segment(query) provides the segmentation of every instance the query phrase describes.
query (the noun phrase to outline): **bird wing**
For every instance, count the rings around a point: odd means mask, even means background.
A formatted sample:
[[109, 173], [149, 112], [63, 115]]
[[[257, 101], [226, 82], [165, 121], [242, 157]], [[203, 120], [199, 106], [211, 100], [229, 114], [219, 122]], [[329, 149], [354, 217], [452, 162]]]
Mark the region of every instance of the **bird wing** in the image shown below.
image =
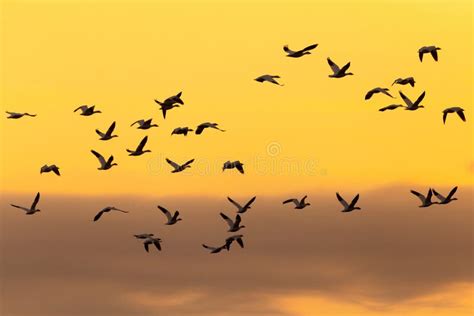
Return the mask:
[[106, 164], [111, 164], [114, 159], [114, 157], [112, 154], [107, 161]]
[[456, 112], [458, 115], [462, 120], [463, 121], [465, 122], [466, 120], [465, 116], [463, 112], [464, 111], [456, 111]]
[[423, 52], [419, 51], [419, 57], [421, 63], [423, 59]]
[[409, 98], [405, 95], [404, 95], [402, 91], [399, 91], [399, 93], [403, 100], [406, 104], [408, 107], [412, 107], [413, 105], [413, 104]]
[[336, 193], [337, 198], [340, 203], [342, 204], [345, 209], [349, 208], [349, 206], [347, 202], [338, 194], [340, 193]]
[[357, 194], [353, 199], [350, 205], [349, 204], [349, 208], [353, 208], [356, 204], [359, 199], [359, 194]]
[[438, 193], [435, 189], [432, 189], [433, 194], [441, 201], [445, 200], [446, 198], [442, 195]]
[[444, 112], [443, 115], [443, 123], [445, 124], [448, 114], [448, 112]]
[[230, 202], [240, 210], [241, 208], [242, 210], [242, 206], [238, 203], [229, 197], [227, 197], [228, 201]]
[[249, 208], [254, 201], [255, 201], [256, 197], [255, 195], [254, 197], [253, 197], [245, 204], [244, 208]]
[[350, 66], [351, 63], [349, 62], [341, 68], [341, 72], [346, 72]]
[[220, 213], [221, 217], [226, 221], [229, 226], [229, 227], [233, 227], [234, 223], [230, 218], [223, 213]]
[[425, 203], [426, 199], [425, 196], [418, 192], [413, 190], [411, 190], [409, 191], [420, 199], [422, 203]]
[[166, 160], [173, 168], [178, 169], [180, 166], [176, 163], [167, 158], [166, 159]]
[[142, 119], [140, 120], [138, 120], [131, 124], [130, 126], [132, 126], [138, 123], [140, 126], [144, 123], [144, 120]]
[[244, 247], [243, 239], [241, 238], [237, 238], [236, 240], [238, 244], [239, 244], [241, 248], [245, 248]]
[[243, 164], [239, 164], [241, 163], [237, 164], [236, 163], [236, 167], [239, 172], [243, 174], [244, 174], [244, 171]]
[[169, 222], [170, 220], [171, 222], [172, 218], [171, 213], [165, 208], [161, 206], [158, 205], [157, 207], [165, 214]]
[[437, 50], [435, 49], [431, 51], [431, 54], [435, 61], [438, 61], [438, 57]]
[[172, 219], [174, 221], [176, 221], [178, 218], [180, 213], [178, 212], [180, 211], [176, 211], [173, 216]]
[[183, 167], [187, 166], [194, 162], [194, 159], [192, 159], [188, 161], [184, 164], [183, 163]]
[[164, 120], [166, 117], [167, 108], [162, 106], [161, 108]]
[[148, 138], [148, 136], [145, 136], [141, 141], [137, 147], [136, 150], [137, 151], [141, 152], [142, 151], [144, 147], [147, 142]]
[[102, 166], [103, 166], [107, 163], [106, 162], [103, 156], [97, 152], [93, 150], [90, 151], [97, 157], [97, 158]]
[[382, 93], [390, 97], [394, 98], [389, 92], [385, 90], [381, 90]]
[[80, 109], [82, 111], [83, 111], [88, 108], [86, 105], [81, 105], [83, 106], [80, 106], [74, 110], [74, 112], [78, 111]]
[[99, 130], [97, 129], [95, 130], [98, 135], [102, 137], [103, 137], [106, 135]]
[[423, 92], [417, 99], [414, 104], [415, 105], [419, 105], [421, 103], [425, 96], [425, 91], [423, 91]]
[[161, 246], [159, 241], [154, 241], [153, 243], [158, 250], [161, 251]]
[[308, 51], [314, 49], [319, 45], [317, 44], [314, 44], [310, 45], [306, 47], [301, 51], [305, 52], [303, 51]]
[[286, 53], [291, 54], [295, 53], [295, 51], [294, 51], [290, 49], [289, 49], [288, 45], [285, 45], [283, 48], [283, 49]]
[[33, 210], [36, 209], [36, 206], [39, 201], [40, 197], [40, 193], [38, 192], [31, 206], [32, 211]]
[[374, 93], [374, 92], [373, 88], [372, 90], [368, 91], [366, 95], [365, 96], [365, 100], [367, 100], [371, 98]]
[[290, 199], [283, 201], [283, 203], [281, 204], [286, 204], [292, 202], [296, 205], [297, 205], [299, 201], [296, 199]]
[[451, 199], [453, 195], [454, 195], [458, 188], [457, 186], [453, 188], [450, 192], [447, 197], [447, 199]]
[[25, 211], [29, 211], [30, 210], [24, 207], [12, 204], [9, 204], [12, 206], [16, 208], [17, 208], [21, 209]]
[[112, 135], [114, 129], [115, 129], [116, 124], [115, 120], [110, 126], [106, 133], [106, 135], [110, 135], [108, 136]]
[[307, 195], [306, 195], [302, 198], [301, 202], [304, 204], [307, 197]]
[[199, 134], [198, 135], [202, 133], [204, 129], [204, 128], [208, 127], [202, 124], [200, 125], [196, 128], [195, 134]]
[[235, 226], [239, 226], [239, 225], [241, 221], [241, 217], [238, 213], [236, 216], [236, 218], [234, 224]]
[[98, 212], [94, 218], [94, 221], [100, 220], [99, 219], [102, 215], [104, 213], [102, 209], [101, 211]]
[[338, 73], [340, 70], [340, 69], [337, 64], [336, 64], [329, 58], [327, 58], [327, 61], [329, 65], [334, 73]]
[[147, 252], [149, 252], [149, 247], [148, 249], [149, 242], [144, 242], [144, 247]]
[[52, 171], [57, 175], [60, 176], [59, 168], [57, 166], [53, 165]]

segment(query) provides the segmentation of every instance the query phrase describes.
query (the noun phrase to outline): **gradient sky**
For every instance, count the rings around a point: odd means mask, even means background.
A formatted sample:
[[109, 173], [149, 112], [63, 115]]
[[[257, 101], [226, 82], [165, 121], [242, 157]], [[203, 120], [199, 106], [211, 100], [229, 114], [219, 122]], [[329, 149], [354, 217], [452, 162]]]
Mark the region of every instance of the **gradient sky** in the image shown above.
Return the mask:
[[[37, 113], [37, 118], [0, 119], [0, 182], [2, 225], [2, 307], [5, 315], [156, 315], [156, 311], [166, 311], [168, 315], [222, 315], [223, 302], [198, 306], [218, 295], [235, 304], [225, 315], [326, 315], [470, 315], [473, 311], [473, 210], [474, 161], [472, 11], [472, 1], [304, 1], [300, 0], [168, 1], [1, 1], [1, 90], [1, 110]], [[210, 256], [199, 248], [201, 243], [221, 240], [225, 232], [218, 211], [232, 211], [224, 198], [228, 195], [244, 198], [257, 194], [259, 205], [247, 224], [249, 247], [223, 256]], [[431, 186], [447, 191], [458, 184], [460, 202], [421, 211], [409, 189], [424, 191]], [[164, 201], [173, 209], [184, 209], [187, 220], [165, 231], [156, 217], [157, 226], [148, 226], [143, 215]], [[155, 229], [167, 242], [164, 253], [147, 255], [129, 235], [143, 229]], [[341, 218], [334, 191], [350, 196], [360, 191], [365, 212], [351, 218]], [[379, 107], [401, 102], [399, 89], [413, 99], [426, 90], [425, 108], [414, 112], [399, 110], [380, 113]], [[98, 229], [89, 222], [97, 210], [108, 204], [125, 205], [133, 214], [109, 217]], [[195, 126], [205, 121], [217, 122], [226, 132], [206, 131], [201, 135], [170, 135], [175, 126]], [[10, 208], [7, 203], [29, 204], [37, 191], [42, 192], [42, 213], [30, 218]], [[301, 215], [280, 206], [281, 199], [308, 194], [314, 205]], [[153, 99], [164, 99], [182, 90], [185, 105], [169, 112], [165, 121]], [[340, 79], [328, 78], [327, 56], [341, 65], [351, 60], [352, 76]], [[113, 154], [119, 166], [105, 172], [97, 170], [98, 162], [89, 150], [94, 149], [106, 156]], [[312, 54], [299, 59], [285, 58], [283, 44], [295, 49], [318, 43]], [[428, 44], [442, 47], [437, 64], [429, 56], [420, 64], [416, 50]], [[452, 115], [443, 126], [441, 110], [454, 105], [464, 107], [467, 123]], [[130, 158], [124, 149], [133, 149], [146, 134], [152, 153]], [[119, 137], [106, 142], [99, 141], [94, 129], [105, 130], [115, 120]], [[181, 163], [195, 157], [192, 169], [173, 175], [165, 157]], [[87, 118], [72, 112], [80, 104], [93, 104], [104, 113]], [[252, 79], [263, 74], [279, 74], [284, 87], [258, 83]], [[151, 117], [160, 127], [146, 131], [130, 128], [131, 122]], [[379, 94], [365, 102], [364, 93], [377, 86], [389, 87], [396, 100]], [[245, 164], [246, 175], [220, 168], [226, 160], [240, 160]], [[39, 175], [41, 165], [56, 163], [63, 176]], [[390, 86], [395, 78], [415, 76], [416, 86]], [[38, 289], [29, 307], [23, 304], [23, 294], [32, 284]], [[73, 297], [60, 294], [65, 285]], [[166, 270], [182, 274], [175, 280]], [[110, 293], [99, 302], [100, 290]]]

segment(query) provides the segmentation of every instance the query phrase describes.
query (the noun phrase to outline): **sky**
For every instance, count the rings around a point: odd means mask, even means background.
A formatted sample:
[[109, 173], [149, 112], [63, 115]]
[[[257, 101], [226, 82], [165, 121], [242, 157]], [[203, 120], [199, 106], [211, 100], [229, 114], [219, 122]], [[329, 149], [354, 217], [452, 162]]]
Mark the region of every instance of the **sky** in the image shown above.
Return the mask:
[[[473, 254], [472, 203], [474, 164], [472, 109], [473, 105], [472, 1], [317, 1], [291, 0], [171, 1], [83, 1], [3, 0], [0, 6], [1, 108], [5, 111], [37, 113], [37, 118], [0, 119], [0, 172], [2, 275], [0, 303], [5, 315], [155, 315], [159, 310], [171, 315], [223, 315], [222, 308], [226, 308], [226, 315], [336, 315], [468, 315], [473, 313]], [[247, 248], [212, 257], [199, 246], [204, 242], [219, 242], [226, 234], [218, 212], [234, 212], [224, 197], [231, 196], [244, 200], [257, 194], [257, 202], [246, 226]], [[446, 192], [458, 185], [459, 202], [420, 210], [410, 189], [426, 192], [430, 186]], [[131, 235], [142, 229], [154, 229], [166, 241], [163, 253], [147, 255]], [[360, 192], [363, 211], [343, 219], [334, 192], [350, 197]], [[413, 100], [425, 90], [424, 109], [378, 112], [382, 106], [401, 103], [400, 90]], [[187, 217], [175, 227], [163, 227], [155, 205], [166, 202], [170, 208], [182, 210]], [[218, 123], [225, 132], [207, 130], [201, 135], [170, 135], [173, 129], [180, 126], [194, 127], [205, 121]], [[98, 210], [112, 203], [128, 208], [131, 214], [113, 214], [97, 227], [89, 221]], [[153, 99], [163, 100], [181, 91], [184, 106], [170, 110], [165, 121]], [[40, 190], [42, 213], [27, 217], [8, 206], [12, 203], [27, 205]], [[281, 200], [308, 195], [312, 206], [299, 214], [281, 206]], [[341, 66], [350, 61], [353, 75], [340, 79], [329, 78], [328, 56]], [[118, 166], [102, 172], [90, 149], [115, 157]], [[298, 49], [318, 42], [311, 54], [298, 59], [286, 58], [282, 45]], [[428, 56], [420, 63], [417, 52], [421, 46], [441, 46], [438, 63]], [[126, 154], [147, 134], [150, 152], [135, 158]], [[442, 109], [453, 106], [464, 107], [467, 123], [452, 114], [443, 125]], [[100, 142], [94, 129], [105, 130], [115, 120], [117, 138]], [[195, 158], [191, 168], [173, 175], [165, 157], [180, 163]], [[94, 104], [103, 113], [87, 117], [72, 112], [81, 104]], [[144, 131], [129, 127], [135, 120], [151, 118], [160, 127]], [[366, 91], [378, 87], [389, 87], [394, 99], [378, 94], [365, 102]], [[255, 82], [254, 78], [264, 74], [279, 75], [282, 86]], [[246, 175], [221, 167], [226, 160], [243, 161]], [[396, 78], [414, 76], [416, 87], [391, 85]], [[63, 175], [39, 174], [41, 166], [55, 163]], [[23, 292], [36, 288], [30, 307], [23, 304]], [[224, 301], [213, 302], [216, 295], [224, 296]], [[64, 286], [72, 296], [64, 296]]]

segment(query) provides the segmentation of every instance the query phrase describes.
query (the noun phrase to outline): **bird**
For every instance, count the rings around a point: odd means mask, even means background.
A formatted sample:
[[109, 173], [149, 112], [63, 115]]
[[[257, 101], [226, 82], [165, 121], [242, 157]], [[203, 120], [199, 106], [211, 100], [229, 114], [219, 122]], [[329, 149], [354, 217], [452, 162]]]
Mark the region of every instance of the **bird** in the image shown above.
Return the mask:
[[246, 212], [247, 210], [251, 208], [252, 203], [255, 201], [256, 197], [257, 196], [254, 196], [243, 206], [229, 197], [227, 197], [228, 201], [234, 205], [238, 210], [238, 211], [236, 212], [241, 214]]
[[126, 150], [129, 154], [129, 156], [139, 156], [145, 153], [150, 152], [152, 151], [150, 150], [143, 150], [144, 147], [147, 142], [148, 138], [146, 135], [141, 141], [135, 150], [126, 149]]
[[453, 196], [457, 190], [458, 188], [457, 186], [453, 188], [446, 197], [445, 197], [437, 192], [435, 189], [432, 189], [433, 194], [441, 201], [439, 202], [437, 203], [439, 204], [447, 204], [451, 202], [452, 201], [457, 200], [457, 198], [453, 198]]
[[424, 106], [419, 104], [421, 103], [421, 102], [425, 96], [425, 91], [423, 91], [423, 92], [414, 103], [406, 96], [400, 91], [399, 92], [399, 93], [406, 105], [405, 110], [409, 110], [412, 111], [416, 110], [420, 108], [424, 108]]
[[395, 98], [388, 92], [389, 90], [388, 88], [384, 88], [379, 87], [369, 90], [365, 96], [365, 100], [369, 100], [374, 94], [378, 93], [382, 93], [392, 98]]
[[60, 176], [59, 167], [58, 167], [54, 164], [52, 165], [46, 165], [42, 166], [40, 170], [40, 174], [44, 173], [48, 173], [52, 171], [53, 172], [58, 176]]
[[187, 168], [188, 168], [192, 167], [190, 165], [193, 161], [194, 163], [194, 159], [192, 159], [181, 165], [178, 164], [174, 162], [167, 158], [166, 157], [166, 161], [175, 169], [170, 172], [175, 173], [183, 171]]
[[93, 150], [91, 150], [92, 154], [93, 154], [96, 156], [99, 161], [101, 165], [98, 169], [99, 170], [107, 170], [114, 166], [119, 165], [116, 163], [112, 163], [114, 158], [112, 154], [106, 162], [104, 158], [101, 154]]
[[308, 54], [311, 54], [310, 50], [316, 49], [315, 48], [319, 45], [317, 44], [313, 44], [311, 45], [306, 47], [300, 50], [296, 51], [289, 49], [288, 45], [283, 46], [283, 50], [287, 53], [287, 57], [289, 57], [298, 58]]
[[95, 111], [95, 105], [90, 106], [90, 107], [86, 105], [82, 105], [75, 109], [74, 112], [81, 110], [81, 114], [79, 115], [86, 116], [90, 116], [97, 113], [103, 113], [99, 110]]
[[422, 194], [416, 191], [412, 190], [410, 190], [410, 192], [419, 198], [422, 203], [423, 204], [418, 207], [428, 207], [432, 205], [433, 204], [440, 204], [437, 202], [433, 202], [431, 201], [432, 195], [432, 189], [430, 188], [426, 197]]
[[226, 221], [229, 226], [229, 228], [228, 232], [236, 232], [245, 227], [244, 225], [240, 226], [241, 218], [241, 217], [238, 213], [234, 221], [227, 216], [223, 213], [221, 212], [220, 214], [222, 218]]
[[149, 245], [153, 243], [158, 250], [159, 251], [161, 251], [161, 247], [160, 243], [163, 241], [159, 238], [153, 237], [149, 237], [145, 239], [143, 243], [144, 243], [144, 247], [147, 252], [149, 252]]
[[165, 100], [166, 101], [160, 102], [158, 99], [153, 100], [161, 106], [160, 108], [163, 114], [163, 117], [165, 120], [166, 116], [166, 112], [171, 109], [175, 107], [179, 107], [180, 105], [178, 104], [184, 105], [184, 103], [181, 98], [181, 96], [182, 92], [177, 93], [179, 94], [170, 97]]
[[36, 213], [36, 212], [40, 212], [41, 210], [36, 208], [40, 198], [40, 193], [38, 192], [30, 208], [28, 208], [12, 204], [10, 204], [11, 206], [24, 210], [26, 215], [32, 215]]
[[176, 134], [178, 135], [181, 134], [185, 136], [187, 136], [188, 132], [192, 132], [194, 130], [187, 127], [178, 127], [176, 128], [172, 131], [171, 135]]
[[146, 130], [153, 127], [158, 127], [158, 125], [156, 124], [152, 124], [152, 118], [151, 118], [147, 120], [140, 119], [142, 120], [138, 120], [129, 126], [132, 126], [138, 123], [139, 127], [138, 125], [137, 129], [141, 129]]
[[173, 216], [171, 214], [167, 209], [159, 205], [157, 207], [166, 215], [167, 219], [167, 223], [164, 224], [167, 225], [172, 225], [177, 223], [177, 222], [182, 220], [182, 219], [177, 217], [179, 217], [179, 211], [176, 211]]
[[38, 115], [34, 114], [24, 113], [19, 113], [6, 111], [6, 112], [9, 116], [6, 118], [11, 119], [18, 119], [24, 116], [36, 117]]
[[295, 198], [286, 200], [282, 202], [282, 204], [293, 203], [295, 204], [295, 209], [302, 209], [306, 207], [311, 205], [310, 203], [306, 203], [305, 201], [307, 197], [307, 195], [306, 195], [300, 200], [299, 200]]
[[244, 174], [243, 162], [242, 164], [239, 160], [231, 162], [232, 161], [226, 161], [223, 166], [222, 170], [224, 171], [226, 169], [231, 169], [235, 168], [242, 174]]
[[138, 239], [146, 239], [154, 236], [154, 234], [152, 233], [143, 233], [139, 234], [134, 234], [133, 236]]
[[344, 209], [340, 212], [350, 212], [355, 210], [359, 210], [362, 208], [358, 207], [355, 207], [356, 204], [359, 198], [359, 194], [356, 195], [351, 202], [351, 204], [349, 204], [338, 194], [340, 193], [336, 193], [337, 198], [339, 202], [343, 205]]
[[265, 82], [269, 82], [280, 86], [284, 86], [284, 85], [279, 83], [279, 82], [274, 79], [277, 79], [281, 77], [277, 75], [273, 75], [265, 74], [266, 75], [262, 75], [254, 79], [256, 81], [261, 83]]
[[195, 134], [200, 135], [206, 127], [207, 128], [212, 128], [218, 130], [222, 132], [224, 132], [226, 131], [219, 128], [217, 123], [206, 122], [197, 126], [196, 131], [195, 129]]
[[423, 55], [427, 53], [430, 53], [435, 61], [438, 61], [438, 56], [437, 51], [440, 50], [441, 50], [441, 48], [434, 46], [422, 46], [418, 51], [420, 62], [424, 61], [423, 60]]
[[128, 211], [125, 211], [112, 206], [108, 206], [104, 208], [96, 214], [93, 220], [94, 222], [99, 220], [103, 214], [112, 211], [117, 211], [125, 213], [128, 213]]
[[334, 78], [340, 78], [344, 77], [348, 75], [353, 75], [353, 73], [349, 72], [345, 72], [349, 69], [350, 65], [350, 62], [349, 62], [341, 68], [336, 64], [329, 58], [327, 58], [328, 63], [331, 68], [333, 72], [333, 74], [329, 75], [329, 77]]
[[100, 140], [110, 140], [111, 138], [118, 137], [117, 135], [112, 135], [113, 132], [115, 128], [116, 124], [115, 120], [110, 126], [108, 129], [106, 133], [102, 133], [100, 130], [96, 129], [96, 133], [100, 136]]
[[389, 105], [379, 109], [379, 111], [383, 112], [384, 111], [389, 110], [393, 110], [400, 107], [404, 107], [403, 105], [399, 104], [393, 104]]
[[239, 244], [241, 248], [244, 248], [243, 237], [243, 235], [235, 235], [228, 237], [225, 241], [225, 246], [227, 250], [231, 250], [230, 249], [231, 244], [235, 241]]
[[392, 87], [395, 84], [403, 85], [410, 84], [413, 88], [415, 85], [415, 81], [413, 77], [408, 77], [406, 78], [398, 78], [392, 83]]
[[184, 105], [184, 103], [182, 99], [181, 98], [182, 92], [180, 92], [175, 95], [168, 98], [164, 101], [164, 103], [171, 104], [180, 103], [178, 104]]
[[227, 249], [228, 250], [226, 246], [227, 245], [225, 245], [218, 247], [207, 246], [206, 244], [202, 244], [203, 247], [209, 250], [211, 250], [210, 253], [213, 254], [221, 252], [223, 249]]
[[446, 119], [449, 113], [457, 113], [459, 117], [460, 117], [462, 121], [466, 122], [466, 119], [464, 114], [463, 111], [465, 110], [460, 107], [449, 107], [451, 108], [447, 108], [441, 112], [443, 112], [443, 122], [445, 125]]

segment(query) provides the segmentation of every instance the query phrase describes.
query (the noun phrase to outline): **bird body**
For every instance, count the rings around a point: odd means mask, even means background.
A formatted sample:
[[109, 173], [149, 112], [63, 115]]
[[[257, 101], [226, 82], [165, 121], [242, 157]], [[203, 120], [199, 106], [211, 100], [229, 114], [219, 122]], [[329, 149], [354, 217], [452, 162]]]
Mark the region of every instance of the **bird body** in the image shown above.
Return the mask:
[[98, 221], [104, 213], [107, 213], [111, 211], [118, 211], [124, 213], [128, 213], [128, 211], [125, 211], [117, 208], [113, 206], [107, 206], [97, 213], [94, 218], [93, 221]]
[[181, 134], [185, 136], [187, 136], [188, 132], [190, 132], [194, 130], [187, 127], [177, 127], [179, 128], [175, 128], [172, 132], [171, 135], [176, 134], [178, 135]]
[[223, 213], [220, 213], [221, 217], [226, 221], [229, 227], [228, 233], [229, 232], [236, 232], [241, 229], [244, 228], [246, 227], [244, 225], [240, 226], [241, 218], [241, 217], [238, 213], [236, 216], [234, 221], [227, 216]]
[[194, 163], [194, 159], [192, 159], [181, 165], [178, 164], [174, 162], [167, 158], [166, 157], [166, 161], [175, 169], [170, 172], [174, 173], [181, 172], [185, 170], [186, 168], [190, 168], [191, 167], [190, 165], [193, 161]]
[[289, 49], [288, 45], [283, 46], [283, 50], [287, 53], [287, 57], [298, 58], [308, 54], [311, 54], [310, 50], [316, 49], [315, 48], [319, 45], [317, 44], [313, 44], [311, 45], [306, 47], [300, 50], [296, 51]]
[[140, 125], [136, 128], [146, 130], [152, 127], [158, 127], [158, 125], [156, 124], [152, 124], [152, 118], [151, 118], [147, 120], [140, 119], [142, 120], [138, 120], [130, 125], [131, 126], [132, 126], [136, 124]]
[[59, 167], [53, 164], [54, 165], [43, 165], [40, 170], [40, 174], [45, 173], [53, 172], [57, 175], [60, 176]]
[[110, 140], [111, 138], [118, 137], [117, 135], [112, 135], [116, 125], [116, 124], [115, 120], [110, 126], [107, 131], [106, 133], [102, 133], [100, 130], [96, 129], [96, 133], [100, 136], [100, 140]]
[[355, 210], [360, 210], [361, 208], [355, 206], [359, 198], [359, 194], [356, 195], [353, 199], [349, 205], [342, 197], [341, 197], [339, 193], [336, 193], [336, 196], [339, 202], [343, 205], [344, 209], [340, 212], [351, 212]]
[[167, 209], [163, 207], [158, 205], [157, 207], [164, 213], [167, 218], [167, 223], [164, 224], [167, 225], [172, 225], [177, 223], [177, 222], [182, 220], [182, 219], [177, 217], [179, 217], [179, 211], [176, 211], [173, 216]]
[[184, 105], [184, 103], [181, 98], [182, 92], [179, 92], [179, 93], [173, 96], [169, 97], [162, 102], [156, 99], [154, 101], [160, 105], [160, 108], [162, 112], [164, 120], [166, 117], [166, 113], [167, 111], [172, 109], [175, 107], [179, 107], [180, 105]]
[[75, 109], [74, 112], [75, 112], [79, 110], [81, 111], [81, 114], [79, 115], [86, 116], [90, 116], [97, 113], [102, 113], [102, 112], [98, 110], [96, 112], [95, 107], [95, 105], [90, 106], [84, 105], [82, 105]]
[[284, 85], [279, 83], [276, 79], [280, 78], [281, 77], [277, 75], [273, 75], [265, 74], [266, 75], [262, 75], [254, 79], [256, 81], [261, 83], [265, 82], [269, 82], [277, 85], [284, 86]]
[[341, 68], [329, 58], [327, 58], [327, 61], [333, 72], [333, 74], [330, 74], [329, 77], [334, 78], [340, 78], [344, 77], [348, 75], [353, 75], [353, 73], [349, 72], [345, 72], [349, 69], [350, 65], [350, 62], [349, 62]]
[[6, 111], [6, 112], [9, 116], [6, 118], [11, 119], [18, 119], [24, 116], [26, 116], [35, 117], [36, 115], [37, 114], [22, 113], [12, 112]]
[[410, 84], [410, 86], [414, 87], [415, 85], [415, 81], [413, 77], [409, 77], [405, 78], [398, 78], [392, 83], [392, 87], [395, 84], [403, 85]]
[[367, 100], [371, 98], [374, 94], [381, 93], [386, 95], [392, 98], [394, 97], [388, 92], [389, 90], [388, 88], [384, 88], [379, 87], [369, 90], [365, 96], [365, 100]]
[[40, 198], [40, 193], [38, 192], [30, 208], [22, 207], [24, 206], [19, 206], [14, 204], [10, 204], [11, 206], [24, 210], [26, 215], [32, 215], [36, 213], [36, 212], [40, 212], [41, 210], [36, 208]]
[[217, 123], [206, 122], [197, 126], [196, 131], [195, 129], [195, 134], [200, 135], [203, 131], [204, 129], [209, 128], [215, 129], [221, 131], [221, 132], [225, 132], [226, 131], [219, 128]]
[[307, 197], [306, 195], [300, 200], [299, 200], [295, 198], [286, 200], [282, 202], [282, 204], [293, 203], [295, 204], [295, 209], [302, 209], [306, 207], [311, 205], [310, 203], [306, 203], [305, 201]]

